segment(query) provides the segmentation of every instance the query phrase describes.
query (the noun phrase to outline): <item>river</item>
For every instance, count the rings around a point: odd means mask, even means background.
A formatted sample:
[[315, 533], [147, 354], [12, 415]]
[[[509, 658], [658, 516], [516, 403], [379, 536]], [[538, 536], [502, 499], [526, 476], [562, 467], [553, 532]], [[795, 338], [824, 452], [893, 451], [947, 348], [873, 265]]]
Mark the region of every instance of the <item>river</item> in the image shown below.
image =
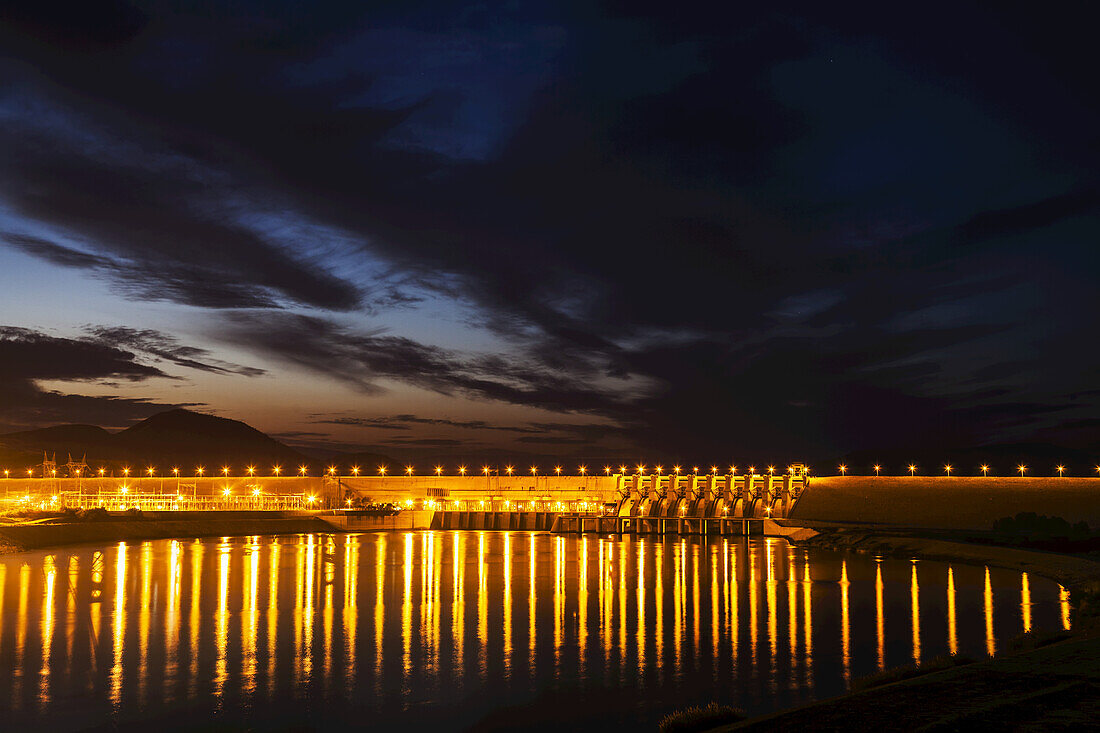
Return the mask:
[[1014, 571], [959, 564], [872, 557], [794, 547], [779, 539], [623, 539], [512, 532], [412, 532], [237, 537], [86, 546], [0, 556], [0, 670], [0, 716], [15, 728], [84, 729], [89, 727], [306, 729], [350, 726], [389, 731], [432, 725], [441, 730], [528, 728], [595, 730], [632, 723], [647, 731], [670, 710], [715, 700], [758, 714], [845, 692], [852, 678], [953, 652], [981, 659], [1026, 629], [1069, 629], [1068, 594], [1055, 582]]

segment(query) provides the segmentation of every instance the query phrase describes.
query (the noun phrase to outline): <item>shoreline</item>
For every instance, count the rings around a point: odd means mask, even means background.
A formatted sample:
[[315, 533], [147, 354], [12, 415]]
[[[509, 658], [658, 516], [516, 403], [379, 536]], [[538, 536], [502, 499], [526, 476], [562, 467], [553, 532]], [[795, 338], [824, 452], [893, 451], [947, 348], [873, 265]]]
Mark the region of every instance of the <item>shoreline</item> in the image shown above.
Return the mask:
[[919, 536], [920, 529], [822, 526], [807, 526], [815, 531], [815, 535], [790, 540], [794, 545], [841, 551], [896, 557], [908, 557], [941, 562], [959, 562], [975, 565], [985, 565], [1031, 573], [1053, 580], [1068, 589], [1100, 590], [1100, 560], [1081, 556], [992, 544], [970, 542], [960, 539]]
[[164, 519], [156, 518], [126, 518], [72, 523], [0, 524], [0, 555], [98, 543], [132, 542], [167, 539], [187, 539], [205, 537], [289, 534], [342, 531], [316, 516], [277, 516], [265, 517]]

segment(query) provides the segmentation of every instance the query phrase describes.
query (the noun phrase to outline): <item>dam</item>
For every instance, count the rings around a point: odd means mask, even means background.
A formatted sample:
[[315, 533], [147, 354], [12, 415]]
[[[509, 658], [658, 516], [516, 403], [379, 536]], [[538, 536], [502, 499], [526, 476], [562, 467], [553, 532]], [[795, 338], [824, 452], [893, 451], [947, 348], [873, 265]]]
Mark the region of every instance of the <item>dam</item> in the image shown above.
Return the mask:
[[347, 529], [367, 528], [369, 522], [355, 510], [374, 505], [396, 505], [403, 518], [391, 522], [392, 528], [551, 530], [560, 516], [563, 531], [647, 533], [707, 533], [727, 520], [784, 520], [795, 524], [805, 522], [954, 529], [988, 530], [995, 519], [1023, 512], [1035, 512], [1100, 527], [1100, 478], [1034, 477], [810, 476], [801, 466], [794, 466], [784, 474], [689, 473], [614, 473], [606, 475], [490, 475], [358, 476], [354, 475], [296, 476], [212, 476], [17, 478], [0, 478], [0, 497], [7, 508], [50, 510], [103, 507], [113, 511], [140, 509], [144, 511], [335, 511]]

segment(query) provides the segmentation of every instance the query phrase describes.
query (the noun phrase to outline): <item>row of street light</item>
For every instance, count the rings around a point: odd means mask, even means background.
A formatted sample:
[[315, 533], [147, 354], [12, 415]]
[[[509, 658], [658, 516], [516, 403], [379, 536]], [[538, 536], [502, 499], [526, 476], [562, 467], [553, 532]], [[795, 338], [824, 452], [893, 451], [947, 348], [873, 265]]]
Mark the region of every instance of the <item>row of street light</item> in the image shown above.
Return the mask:
[[[1020, 463], [1016, 467], [1015, 472], [1022, 477], [1026, 475], [1029, 470], [1028, 465]], [[950, 464], [944, 464], [943, 469], [945, 476], [951, 476], [955, 471], [955, 467]], [[1066, 472], [1066, 466], [1059, 464], [1053, 468], [1059, 477], [1064, 476]], [[907, 471], [911, 476], [915, 476], [919, 469], [916, 464], [908, 464]], [[986, 464], [981, 464], [979, 469], [983, 476], [989, 476], [991, 468]], [[848, 467], [842, 463], [838, 468], [839, 473], [843, 476], [848, 474]], [[877, 464], [873, 466], [873, 471], [877, 477], [881, 474], [881, 465]], [[1100, 475], [1100, 465], [1096, 465], [1095, 470]]]
[[[624, 465], [618, 466], [618, 473], [624, 475], [632, 471], [640, 475], [645, 475], [649, 469], [644, 463], [631, 467]], [[669, 473], [662, 465], [655, 465], [651, 472], [659, 476], [668, 473], [680, 475], [685, 472], [682, 467], [676, 464]], [[484, 465], [480, 472], [485, 475], [500, 474], [501, 469]], [[809, 473], [809, 467], [787, 466], [787, 473], [793, 474], [797, 471]], [[282, 467], [276, 464], [271, 470], [271, 475], [277, 478], [284, 475]], [[157, 468], [150, 466], [143, 471], [149, 479], [157, 476]], [[1029, 470], [1027, 464], [1018, 464], [1015, 471], [1024, 477]], [[205, 466], [197, 466], [193, 477], [204, 477], [206, 472]], [[308, 466], [300, 465], [296, 476], [308, 477]], [[917, 464], [908, 464], [907, 471], [912, 477], [919, 471]], [[516, 468], [508, 464], [503, 470], [504, 474], [511, 476], [516, 474]], [[258, 473], [256, 467], [250, 464], [245, 470], [248, 476], [253, 477]], [[413, 476], [416, 472], [414, 466], [408, 464], [404, 469], [404, 475]], [[350, 467], [351, 476], [360, 476], [363, 472], [358, 465]], [[389, 471], [387, 466], [381, 465], [377, 467], [378, 476], [386, 476]], [[943, 471], [949, 477], [956, 469], [950, 464], [944, 464]], [[466, 465], [460, 465], [457, 473], [463, 477], [470, 473]], [[337, 466], [329, 466], [324, 472], [331, 476], [337, 476]], [[1054, 469], [1060, 477], [1066, 474], [1065, 465], [1057, 465]], [[225, 477], [229, 477], [232, 469], [228, 466], [221, 466], [220, 473]], [[840, 474], [845, 477], [849, 472], [847, 465], [842, 464], [837, 467]], [[979, 468], [983, 476], [989, 476], [990, 466], [982, 464]], [[582, 465], [578, 467], [578, 475], [585, 476], [589, 474], [587, 466]], [[437, 464], [433, 470], [435, 475], [442, 476], [445, 468]], [[174, 467], [169, 471], [175, 479], [182, 475], [178, 467]], [[604, 465], [603, 469], [604, 475], [612, 475], [614, 468], [609, 465]], [[104, 477], [107, 469], [100, 467], [92, 476]], [[540, 471], [539, 466], [531, 466], [529, 470], [532, 476], [537, 476]], [[881, 475], [882, 465], [876, 464], [873, 468], [875, 476]], [[747, 474], [758, 475], [756, 466], [748, 466]], [[563, 466], [554, 466], [553, 473], [560, 476], [563, 471]], [[770, 476], [776, 473], [776, 466], [768, 466], [766, 470]], [[131, 469], [127, 467], [121, 469], [124, 477], [131, 476]], [[718, 475], [720, 469], [716, 466], [710, 466], [710, 474]], [[730, 465], [729, 474], [736, 475], [739, 467]], [[29, 477], [35, 477], [34, 468], [28, 468], [25, 473]], [[3, 478], [11, 478], [11, 470], [3, 469]], [[699, 466], [694, 466], [691, 473], [697, 475], [701, 472]], [[57, 477], [57, 469], [50, 469], [51, 477]], [[1100, 475], [1100, 465], [1096, 465], [1096, 472]], [[77, 476], [80, 477], [80, 469], [76, 469]], [[141, 473], [134, 473], [139, 478]]]

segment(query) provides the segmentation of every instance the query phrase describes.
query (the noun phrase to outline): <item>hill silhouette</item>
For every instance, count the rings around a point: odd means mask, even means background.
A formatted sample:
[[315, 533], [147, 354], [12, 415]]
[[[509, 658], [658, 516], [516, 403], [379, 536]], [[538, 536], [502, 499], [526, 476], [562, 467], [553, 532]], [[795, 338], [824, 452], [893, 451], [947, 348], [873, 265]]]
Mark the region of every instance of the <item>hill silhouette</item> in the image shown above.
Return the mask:
[[[90, 466], [112, 469], [124, 466], [156, 466], [160, 472], [166, 472], [174, 465], [188, 472], [199, 464], [213, 470], [228, 464], [235, 473], [242, 473], [246, 465], [253, 465], [265, 475], [275, 465], [280, 465], [286, 473], [293, 474], [301, 463], [311, 465], [314, 476], [320, 469], [320, 462], [278, 441], [241, 421], [199, 413], [184, 409], [174, 409], [151, 416], [115, 434], [93, 425], [63, 425], [0, 435], [0, 465], [19, 472], [42, 462], [43, 452], [56, 456], [58, 463], [64, 463], [69, 455], [78, 460], [85, 455]], [[378, 462], [395, 463], [384, 456], [369, 453], [345, 455], [332, 452], [329, 461], [342, 466], [356, 462], [366, 466]]]

